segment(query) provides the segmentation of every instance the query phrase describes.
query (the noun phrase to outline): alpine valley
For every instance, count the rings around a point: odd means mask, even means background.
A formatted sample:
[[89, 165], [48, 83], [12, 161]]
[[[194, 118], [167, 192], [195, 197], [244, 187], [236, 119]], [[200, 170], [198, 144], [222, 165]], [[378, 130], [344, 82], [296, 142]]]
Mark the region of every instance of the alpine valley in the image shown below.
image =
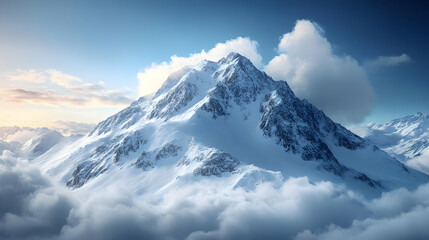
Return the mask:
[[368, 140], [363, 139], [333, 121], [307, 101], [296, 97], [285, 81], [275, 81], [257, 68], [246, 58], [236, 53], [231, 53], [217, 62], [203, 61], [196, 65], [186, 67], [170, 75], [161, 88], [152, 96], [142, 97], [123, 110], [99, 123], [93, 131], [85, 136], [64, 138], [57, 135], [46, 138], [58, 142], [45, 152], [31, 155], [32, 163], [61, 184], [77, 191], [85, 188], [102, 190], [117, 182], [133, 188], [136, 193], [157, 194], [195, 182], [209, 183], [219, 188], [252, 190], [262, 183], [269, 182], [278, 187], [288, 178], [307, 176], [311, 182], [328, 181], [344, 186], [369, 198], [380, 196], [384, 192], [403, 187], [411, 189], [429, 181], [429, 176], [404, 165]]

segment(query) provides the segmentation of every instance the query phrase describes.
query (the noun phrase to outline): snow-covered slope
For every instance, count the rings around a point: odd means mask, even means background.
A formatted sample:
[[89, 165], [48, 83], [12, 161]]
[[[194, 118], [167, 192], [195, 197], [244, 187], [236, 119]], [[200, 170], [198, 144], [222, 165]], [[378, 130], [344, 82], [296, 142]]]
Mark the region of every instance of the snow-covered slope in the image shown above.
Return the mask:
[[22, 128], [18, 127], [0, 127], [0, 153], [6, 150], [10, 151], [17, 156], [27, 159], [32, 159], [39, 156], [43, 154], [49, 150], [54, 146], [59, 143], [63, 141], [67, 138], [76, 139], [77, 136], [64, 137], [60, 132], [46, 128], [30, 128], [26, 127]]
[[366, 126], [362, 127], [357, 130], [361, 136], [377, 145], [388, 153], [402, 162], [410, 166], [429, 174], [429, 115], [418, 113], [417, 114], [393, 120], [384, 124], [371, 123]]
[[24, 156], [28, 158], [32, 158], [41, 155], [47, 151], [64, 138], [64, 136], [60, 133], [56, 131], [48, 129], [49, 128], [41, 128], [36, 130], [36, 132], [33, 137], [23, 144], [21, 148], [21, 152], [22, 156]]
[[311, 181], [327, 180], [345, 185], [368, 196], [378, 195], [383, 191], [400, 187], [415, 188], [418, 184], [429, 181], [428, 176], [408, 168], [371, 144], [334, 122], [305, 100], [298, 100], [285, 81], [274, 81], [263, 72], [259, 71], [248, 59], [236, 53], [232, 53], [217, 62], [204, 61], [194, 66], [188, 66], [171, 75], [154, 96], [141, 98], [125, 109], [103, 121], [88, 136], [52, 149], [35, 160], [42, 170], [72, 188], [88, 187], [102, 189], [114, 181], [133, 186], [136, 192], [160, 191], [192, 181], [209, 181], [223, 187], [252, 189], [260, 183], [268, 181], [279, 184], [288, 177], [308, 176]]

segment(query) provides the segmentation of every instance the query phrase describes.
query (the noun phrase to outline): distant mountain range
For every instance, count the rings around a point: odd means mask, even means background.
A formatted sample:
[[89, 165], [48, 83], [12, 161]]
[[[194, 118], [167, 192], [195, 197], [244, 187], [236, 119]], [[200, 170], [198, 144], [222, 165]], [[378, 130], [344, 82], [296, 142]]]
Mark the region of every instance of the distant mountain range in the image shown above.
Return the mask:
[[[8, 150], [18, 155], [27, 159], [32, 159], [39, 156], [43, 154], [55, 145], [60, 142], [67, 138], [57, 131], [46, 128], [32, 128], [26, 127], [22, 128], [18, 127], [0, 127], [0, 152]], [[75, 136], [71, 138], [76, 138], [80, 136]]]
[[384, 124], [371, 123], [366, 126], [355, 128], [355, 132], [369, 141], [377, 145], [392, 156], [409, 166], [429, 174], [429, 115], [425, 114], [419, 112], [419, 113], [401, 118], [396, 119]]

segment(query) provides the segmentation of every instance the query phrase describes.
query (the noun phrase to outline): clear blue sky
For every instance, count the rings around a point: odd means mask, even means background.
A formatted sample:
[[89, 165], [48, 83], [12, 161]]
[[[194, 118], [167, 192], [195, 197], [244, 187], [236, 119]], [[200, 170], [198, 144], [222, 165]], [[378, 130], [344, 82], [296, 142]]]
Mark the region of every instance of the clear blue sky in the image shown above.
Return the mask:
[[422, 1], [244, 1], [218, 1], [198, 0], [176, 1], [0, 1], [0, 71], [5, 72], [21, 69], [56, 69], [73, 75], [92, 83], [102, 80], [114, 89], [131, 88], [133, 97], [136, 98], [138, 82], [136, 74], [152, 63], [168, 60], [174, 54], [184, 56], [212, 48], [216, 43], [242, 36], [258, 41], [259, 49], [265, 64], [277, 54], [275, 49], [278, 44], [280, 36], [291, 31], [298, 19], [307, 19], [317, 22], [325, 31], [325, 35], [334, 48], [337, 55], [351, 55], [362, 64], [379, 56], [391, 56], [405, 53], [412, 58], [410, 62], [393, 67], [380, 68], [367, 70], [369, 78], [376, 93], [377, 101], [371, 115], [365, 121], [385, 121], [419, 111], [429, 113], [429, 48], [427, 43], [429, 36], [429, 4]]

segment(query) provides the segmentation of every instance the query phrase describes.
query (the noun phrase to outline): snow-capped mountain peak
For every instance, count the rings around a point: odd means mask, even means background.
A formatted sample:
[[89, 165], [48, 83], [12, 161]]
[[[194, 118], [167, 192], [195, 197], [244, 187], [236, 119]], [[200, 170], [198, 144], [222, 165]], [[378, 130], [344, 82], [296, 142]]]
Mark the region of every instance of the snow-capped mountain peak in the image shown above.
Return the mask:
[[[36, 161], [47, 173], [57, 177], [71, 188], [78, 188], [102, 178], [107, 183], [110, 175], [126, 177], [131, 182], [138, 183], [137, 189], [159, 189], [210, 176], [219, 177], [227, 186], [250, 188], [264, 181], [277, 181], [289, 177], [309, 176], [311, 180], [327, 180], [344, 183], [366, 194], [375, 195], [384, 190], [402, 186], [413, 187], [419, 182], [429, 180], [426, 176], [408, 168], [375, 147], [328, 118], [325, 114], [306, 101], [296, 97], [285, 81], [276, 81], [258, 69], [246, 58], [237, 53], [231, 53], [217, 62], [203, 61], [193, 66], [187, 66], [172, 74], [154, 96], [141, 98], [125, 109], [101, 122], [90, 134], [59, 152], [50, 151]], [[380, 166], [386, 171], [380, 172]]]

